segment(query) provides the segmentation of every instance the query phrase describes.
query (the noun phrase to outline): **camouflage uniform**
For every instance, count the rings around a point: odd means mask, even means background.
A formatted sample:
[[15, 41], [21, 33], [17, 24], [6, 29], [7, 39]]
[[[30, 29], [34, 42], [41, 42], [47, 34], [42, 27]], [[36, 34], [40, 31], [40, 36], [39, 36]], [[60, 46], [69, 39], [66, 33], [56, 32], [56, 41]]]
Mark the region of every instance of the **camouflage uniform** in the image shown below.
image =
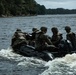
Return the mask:
[[72, 45], [74, 50], [76, 50], [76, 34], [72, 32], [71, 33], [71, 28], [68, 26], [66, 26], [65, 29], [67, 33], [66, 37], [68, 41], [69, 40], [70, 41]]
[[32, 31], [33, 31], [31, 35], [32, 35], [31, 40], [35, 40], [36, 33], [39, 31], [37, 28], [33, 28]]
[[60, 34], [53, 35], [51, 39], [51, 40], [53, 44], [53, 45], [58, 46], [60, 42], [62, 39], [62, 34], [58, 33]]
[[52, 40], [52, 42], [55, 46], [59, 46], [58, 45], [62, 39], [62, 37], [63, 39], [62, 34], [59, 33], [57, 28], [55, 27], [54, 26], [51, 30], [53, 34], [52, 37], [51, 42]]
[[19, 31], [21, 32], [15, 32], [15, 33], [12, 39], [12, 44], [11, 45], [14, 49], [14, 47], [18, 47], [20, 45], [24, 43], [24, 44], [28, 44], [27, 43], [24, 33], [23, 35], [23, 32]]
[[44, 34], [41, 32], [40, 32], [36, 34], [35, 46], [36, 50], [43, 51], [43, 50], [47, 50], [51, 51], [55, 49], [56, 48], [53, 44], [52, 46], [52, 43], [48, 37], [48, 36]]
[[73, 47], [76, 51], [76, 37], [75, 33], [71, 32], [69, 34], [68, 32], [66, 36], [67, 40], [69, 40], [72, 44]]

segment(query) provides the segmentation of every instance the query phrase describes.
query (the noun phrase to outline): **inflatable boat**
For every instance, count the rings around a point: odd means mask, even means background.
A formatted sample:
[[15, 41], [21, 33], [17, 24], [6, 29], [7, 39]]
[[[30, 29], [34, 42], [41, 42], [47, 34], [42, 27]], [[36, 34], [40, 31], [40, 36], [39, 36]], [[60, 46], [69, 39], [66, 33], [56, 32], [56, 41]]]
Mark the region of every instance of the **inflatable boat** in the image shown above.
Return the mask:
[[43, 52], [37, 51], [34, 47], [27, 45], [22, 45], [22, 46], [17, 49], [17, 48], [14, 49], [13, 47], [13, 52], [14, 52], [27, 57], [33, 57], [47, 61], [52, 60], [53, 60], [53, 57], [51, 53], [47, 51], [41, 51]]
[[[44, 51], [37, 51], [33, 46], [22, 44], [21, 46], [21, 44], [15, 47], [12, 47], [14, 52], [20, 54], [24, 56], [30, 57], [34, 57], [45, 60], [46, 61], [53, 60], [54, 58], [61, 57], [65, 56], [65, 55], [70, 53], [74, 53], [76, 51], [73, 51], [71, 47], [69, 46], [71, 45], [65, 44], [65, 46], [59, 49], [61, 50], [58, 52], [59, 51], [55, 52], [57, 51], [53, 52], [49, 52], [48, 50]], [[63, 46], [64, 45], [62, 41], [61, 45]]]

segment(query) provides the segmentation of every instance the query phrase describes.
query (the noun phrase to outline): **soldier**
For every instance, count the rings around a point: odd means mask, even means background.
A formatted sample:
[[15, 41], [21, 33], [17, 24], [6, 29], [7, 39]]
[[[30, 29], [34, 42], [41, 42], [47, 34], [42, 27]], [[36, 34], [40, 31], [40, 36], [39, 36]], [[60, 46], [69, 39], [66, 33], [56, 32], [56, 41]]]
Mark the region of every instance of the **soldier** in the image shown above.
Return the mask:
[[54, 26], [51, 30], [53, 34], [51, 40], [54, 46], [55, 45], [57, 47], [62, 39], [63, 39], [62, 34], [57, 31], [59, 30], [55, 27]]
[[29, 40], [29, 45], [33, 46], [34, 48], [35, 46], [35, 38], [36, 34], [39, 30], [37, 28], [33, 28], [32, 30], [32, 34], [31, 32]]
[[12, 39], [12, 45], [11, 43], [12, 48], [14, 48], [21, 47], [18, 45], [25, 44], [26, 46], [27, 42], [24, 34], [21, 30], [22, 29], [17, 29]]
[[35, 45], [36, 50], [42, 51], [45, 50], [49, 50], [50, 52], [55, 51], [56, 47], [54, 46], [50, 40], [47, 35], [45, 35], [47, 31], [47, 28], [45, 27], [41, 27], [40, 29], [41, 31], [36, 34]]
[[33, 28], [32, 30], [32, 34], [30, 35], [32, 35], [31, 40], [35, 40], [36, 33], [39, 31], [37, 28]]
[[76, 34], [73, 32], [71, 32], [71, 28], [68, 26], [66, 26], [65, 29], [66, 33], [67, 31], [66, 39], [70, 41], [72, 45], [74, 50], [76, 50]]
[[13, 46], [18, 37], [18, 33], [21, 32], [21, 29], [17, 29], [12, 38], [11, 46]]

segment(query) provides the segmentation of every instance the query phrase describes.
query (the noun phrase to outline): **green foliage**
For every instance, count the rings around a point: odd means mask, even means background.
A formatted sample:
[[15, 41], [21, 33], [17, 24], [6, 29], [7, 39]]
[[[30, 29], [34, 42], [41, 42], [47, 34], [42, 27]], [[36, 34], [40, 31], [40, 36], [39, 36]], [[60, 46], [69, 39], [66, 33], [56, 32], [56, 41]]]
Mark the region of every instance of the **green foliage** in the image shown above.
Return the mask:
[[2, 15], [6, 15], [7, 16], [12, 15], [17, 16], [17, 15], [19, 16], [22, 15], [20, 16], [25, 15], [35, 15], [36, 13], [36, 9], [35, 11], [36, 7], [36, 4], [38, 4], [34, 1], [36, 0], [0, 0], [0, 17]]
[[46, 14], [76, 14], [76, 9], [70, 10], [68, 9], [59, 8], [55, 9], [48, 9], [46, 10]]
[[38, 15], [51, 14], [76, 14], [76, 10], [70, 10], [61, 8], [53, 9], [46, 9], [44, 5], [42, 5], [38, 4], [35, 0], [0, 0], [0, 16], [4, 15], [7, 16], [12, 16], [10, 15], [15, 16], [19, 16], [32, 15], [37, 15], [40, 14]]
[[4, 10], [5, 10], [4, 6], [1, 1], [0, 6], [0, 15], [3, 14], [4, 14]]

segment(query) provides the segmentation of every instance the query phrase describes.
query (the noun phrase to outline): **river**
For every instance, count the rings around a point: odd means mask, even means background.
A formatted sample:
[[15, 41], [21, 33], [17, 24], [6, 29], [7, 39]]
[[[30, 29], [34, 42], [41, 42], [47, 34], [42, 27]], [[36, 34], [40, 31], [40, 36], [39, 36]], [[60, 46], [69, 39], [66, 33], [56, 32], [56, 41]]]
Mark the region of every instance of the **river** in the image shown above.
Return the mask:
[[11, 39], [12, 37], [17, 28], [19, 28], [24, 32], [32, 33], [31, 32], [33, 27], [37, 27], [39, 30], [41, 26], [46, 26], [48, 29], [47, 33], [50, 37], [52, 35], [51, 28], [54, 26], [58, 27], [59, 31], [60, 32], [62, 33], [64, 38], [66, 37], [66, 33], [64, 29], [65, 26], [68, 25], [72, 28], [72, 31], [76, 33], [76, 14], [71, 14], [73, 15], [68, 14], [70, 15], [41, 15], [35, 16], [19, 17], [14, 17], [4, 18], [0, 18], [0, 75], [76, 75], [76, 55], [75, 53], [71, 54], [67, 54], [65, 57], [61, 58], [57, 58], [51, 61], [46, 62], [40, 59], [39, 59], [32, 57], [26, 57], [13, 53], [11, 47], [10, 49]]

